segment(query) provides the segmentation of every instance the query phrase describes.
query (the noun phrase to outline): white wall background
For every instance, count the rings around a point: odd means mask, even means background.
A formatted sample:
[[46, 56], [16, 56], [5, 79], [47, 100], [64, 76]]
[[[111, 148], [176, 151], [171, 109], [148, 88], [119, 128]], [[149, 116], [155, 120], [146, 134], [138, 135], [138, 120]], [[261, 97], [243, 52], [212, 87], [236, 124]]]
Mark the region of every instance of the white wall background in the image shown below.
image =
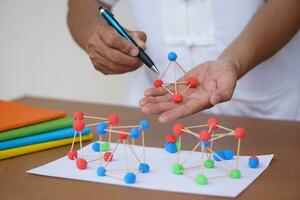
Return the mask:
[[[70, 99], [94, 102], [99, 102], [117, 104], [121, 104], [124, 91], [128, 79], [128, 75], [109, 76], [107, 77], [94, 70], [87, 56], [72, 39], [67, 27], [66, 19], [67, 9], [67, 0], [28, 0], [24, 1], [10, 0], [0, 0], [0, 98], [11, 99], [24, 95], [32, 95], [66, 99]], [[134, 27], [131, 18], [127, 0], [122, 0], [115, 6], [114, 11], [117, 18], [127, 27], [132, 29]]]

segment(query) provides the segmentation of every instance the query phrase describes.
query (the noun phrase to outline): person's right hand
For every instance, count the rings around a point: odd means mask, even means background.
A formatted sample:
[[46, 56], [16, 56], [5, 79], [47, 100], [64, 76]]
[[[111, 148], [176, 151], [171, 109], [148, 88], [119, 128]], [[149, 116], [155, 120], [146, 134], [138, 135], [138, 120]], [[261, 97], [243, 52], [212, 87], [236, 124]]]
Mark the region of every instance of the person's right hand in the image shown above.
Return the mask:
[[[97, 28], [88, 41], [88, 44], [86, 49], [93, 64], [95, 69], [101, 72], [106, 75], [109, 74], [119, 74], [128, 72], [133, 71], [140, 67], [142, 63], [137, 56], [139, 52], [138, 48], [134, 45], [126, 40], [115, 30], [111, 26], [104, 24]], [[146, 35], [144, 32], [136, 31], [127, 31], [127, 32], [137, 44], [139, 46], [143, 49], [145, 49]]]

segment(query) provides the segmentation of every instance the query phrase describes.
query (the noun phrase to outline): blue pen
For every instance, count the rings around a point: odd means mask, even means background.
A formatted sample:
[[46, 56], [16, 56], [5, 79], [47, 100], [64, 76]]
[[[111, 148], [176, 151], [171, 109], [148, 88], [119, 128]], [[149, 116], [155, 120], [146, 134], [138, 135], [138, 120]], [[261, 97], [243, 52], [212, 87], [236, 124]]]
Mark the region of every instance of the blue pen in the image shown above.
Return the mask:
[[135, 45], [139, 50], [139, 54], [138, 55], [139, 59], [143, 61], [146, 65], [148, 67], [154, 72], [157, 74], [159, 74], [160, 73], [158, 69], [156, 67], [154, 63], [151, 59], [135, 42], [127, 33], [113, 16], [113, 14], [107, 10], [102, 7], [99, 7], [99, 11], [100, 13], [110, 26], [111, 26], [123, 37], [128, 41]]

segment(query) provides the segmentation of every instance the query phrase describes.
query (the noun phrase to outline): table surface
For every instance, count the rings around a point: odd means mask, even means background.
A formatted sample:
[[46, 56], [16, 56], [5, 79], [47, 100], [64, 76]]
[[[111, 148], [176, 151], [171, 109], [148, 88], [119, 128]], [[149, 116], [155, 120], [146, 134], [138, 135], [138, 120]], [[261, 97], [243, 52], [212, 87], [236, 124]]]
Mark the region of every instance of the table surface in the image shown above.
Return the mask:
[[[0, 199], [41, 199], [45, 200], [50, 199], [60, 199], [71, 198], [74, 200], [88, 198], [89, 200], [102, 198], [109, 199], [141, 199], [145, 200], [150, 199], [183, 199], [188, 200], [193, 199], [221, 199], [216, 197], [201, 196], [167, 192], [140, 189], [104, 184], [46, 177], [28, 174], [24, 171], [37, 167], [64, 156], [68, 150], [70, 146], [65, 146], [0, 161]], [[218, 116], [220, 123], [228, 127], [234, 127], [241, 126], [247, 129], [247, 136], [244, 140], [241, 150], [241, 155], [260, 154], [270, 154], [274, 153], [275, 157], [266, 171], [237, 198], [240, 199], [300, 199], [300, 159], [297, 159], [300, 151], [300, 122], [255, 119], [251, 118], [222, 116]], [[144, 115], [137, 108], [133, 108], [110, 105], [59, 100], [53, 99], [32, 97], [26, 96], [15, 101], [42, 107], [57, 109], [65, 111], [71, 116], [72, 112], [80, 110], [91, 115], [105, 116], [114, 113], [119, 113], [122, 124], [130, 124], [144, 118], [148, 119], [151, 123], [151, 130], [146, 140], [147, 146], [161, 146], [164, 140], [165, 135], [170, 132], [172, 126], [175, 122], [164, 125], [158, 123], [157, 116], [151, 115]], [[179, 121], [188, 125], [202, 124], [211, 116], [205, 115], [200, 113]], [[235, 143], [231, 140], [226, 140], [218, 145], [220, 148], [225, 147], [234, 147]], [[185, 139], [184, 148], [192, 147], [192, 140]]]

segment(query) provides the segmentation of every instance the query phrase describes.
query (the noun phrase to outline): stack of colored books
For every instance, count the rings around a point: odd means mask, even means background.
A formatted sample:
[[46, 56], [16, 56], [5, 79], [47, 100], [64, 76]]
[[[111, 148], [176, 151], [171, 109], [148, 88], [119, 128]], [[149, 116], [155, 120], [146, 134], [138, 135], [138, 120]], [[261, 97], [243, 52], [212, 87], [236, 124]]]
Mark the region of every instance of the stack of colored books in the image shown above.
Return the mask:
[[[52, 148], [65, 145], [72, 143], [74, 135], [74, 130], [72, 126], [74, 119], [66, 117], [66, 113], [61, 111], [39, 108], [28, 105], [0, 100], [0, 160], [3, 159], [21, 155]], [[92, 139], [92, 134], [90, 128], [85, 128], [82, 132], [82, 141], [88, 140]], [[79, 138], [77, 135], [75, 141], [79, 142]]]

